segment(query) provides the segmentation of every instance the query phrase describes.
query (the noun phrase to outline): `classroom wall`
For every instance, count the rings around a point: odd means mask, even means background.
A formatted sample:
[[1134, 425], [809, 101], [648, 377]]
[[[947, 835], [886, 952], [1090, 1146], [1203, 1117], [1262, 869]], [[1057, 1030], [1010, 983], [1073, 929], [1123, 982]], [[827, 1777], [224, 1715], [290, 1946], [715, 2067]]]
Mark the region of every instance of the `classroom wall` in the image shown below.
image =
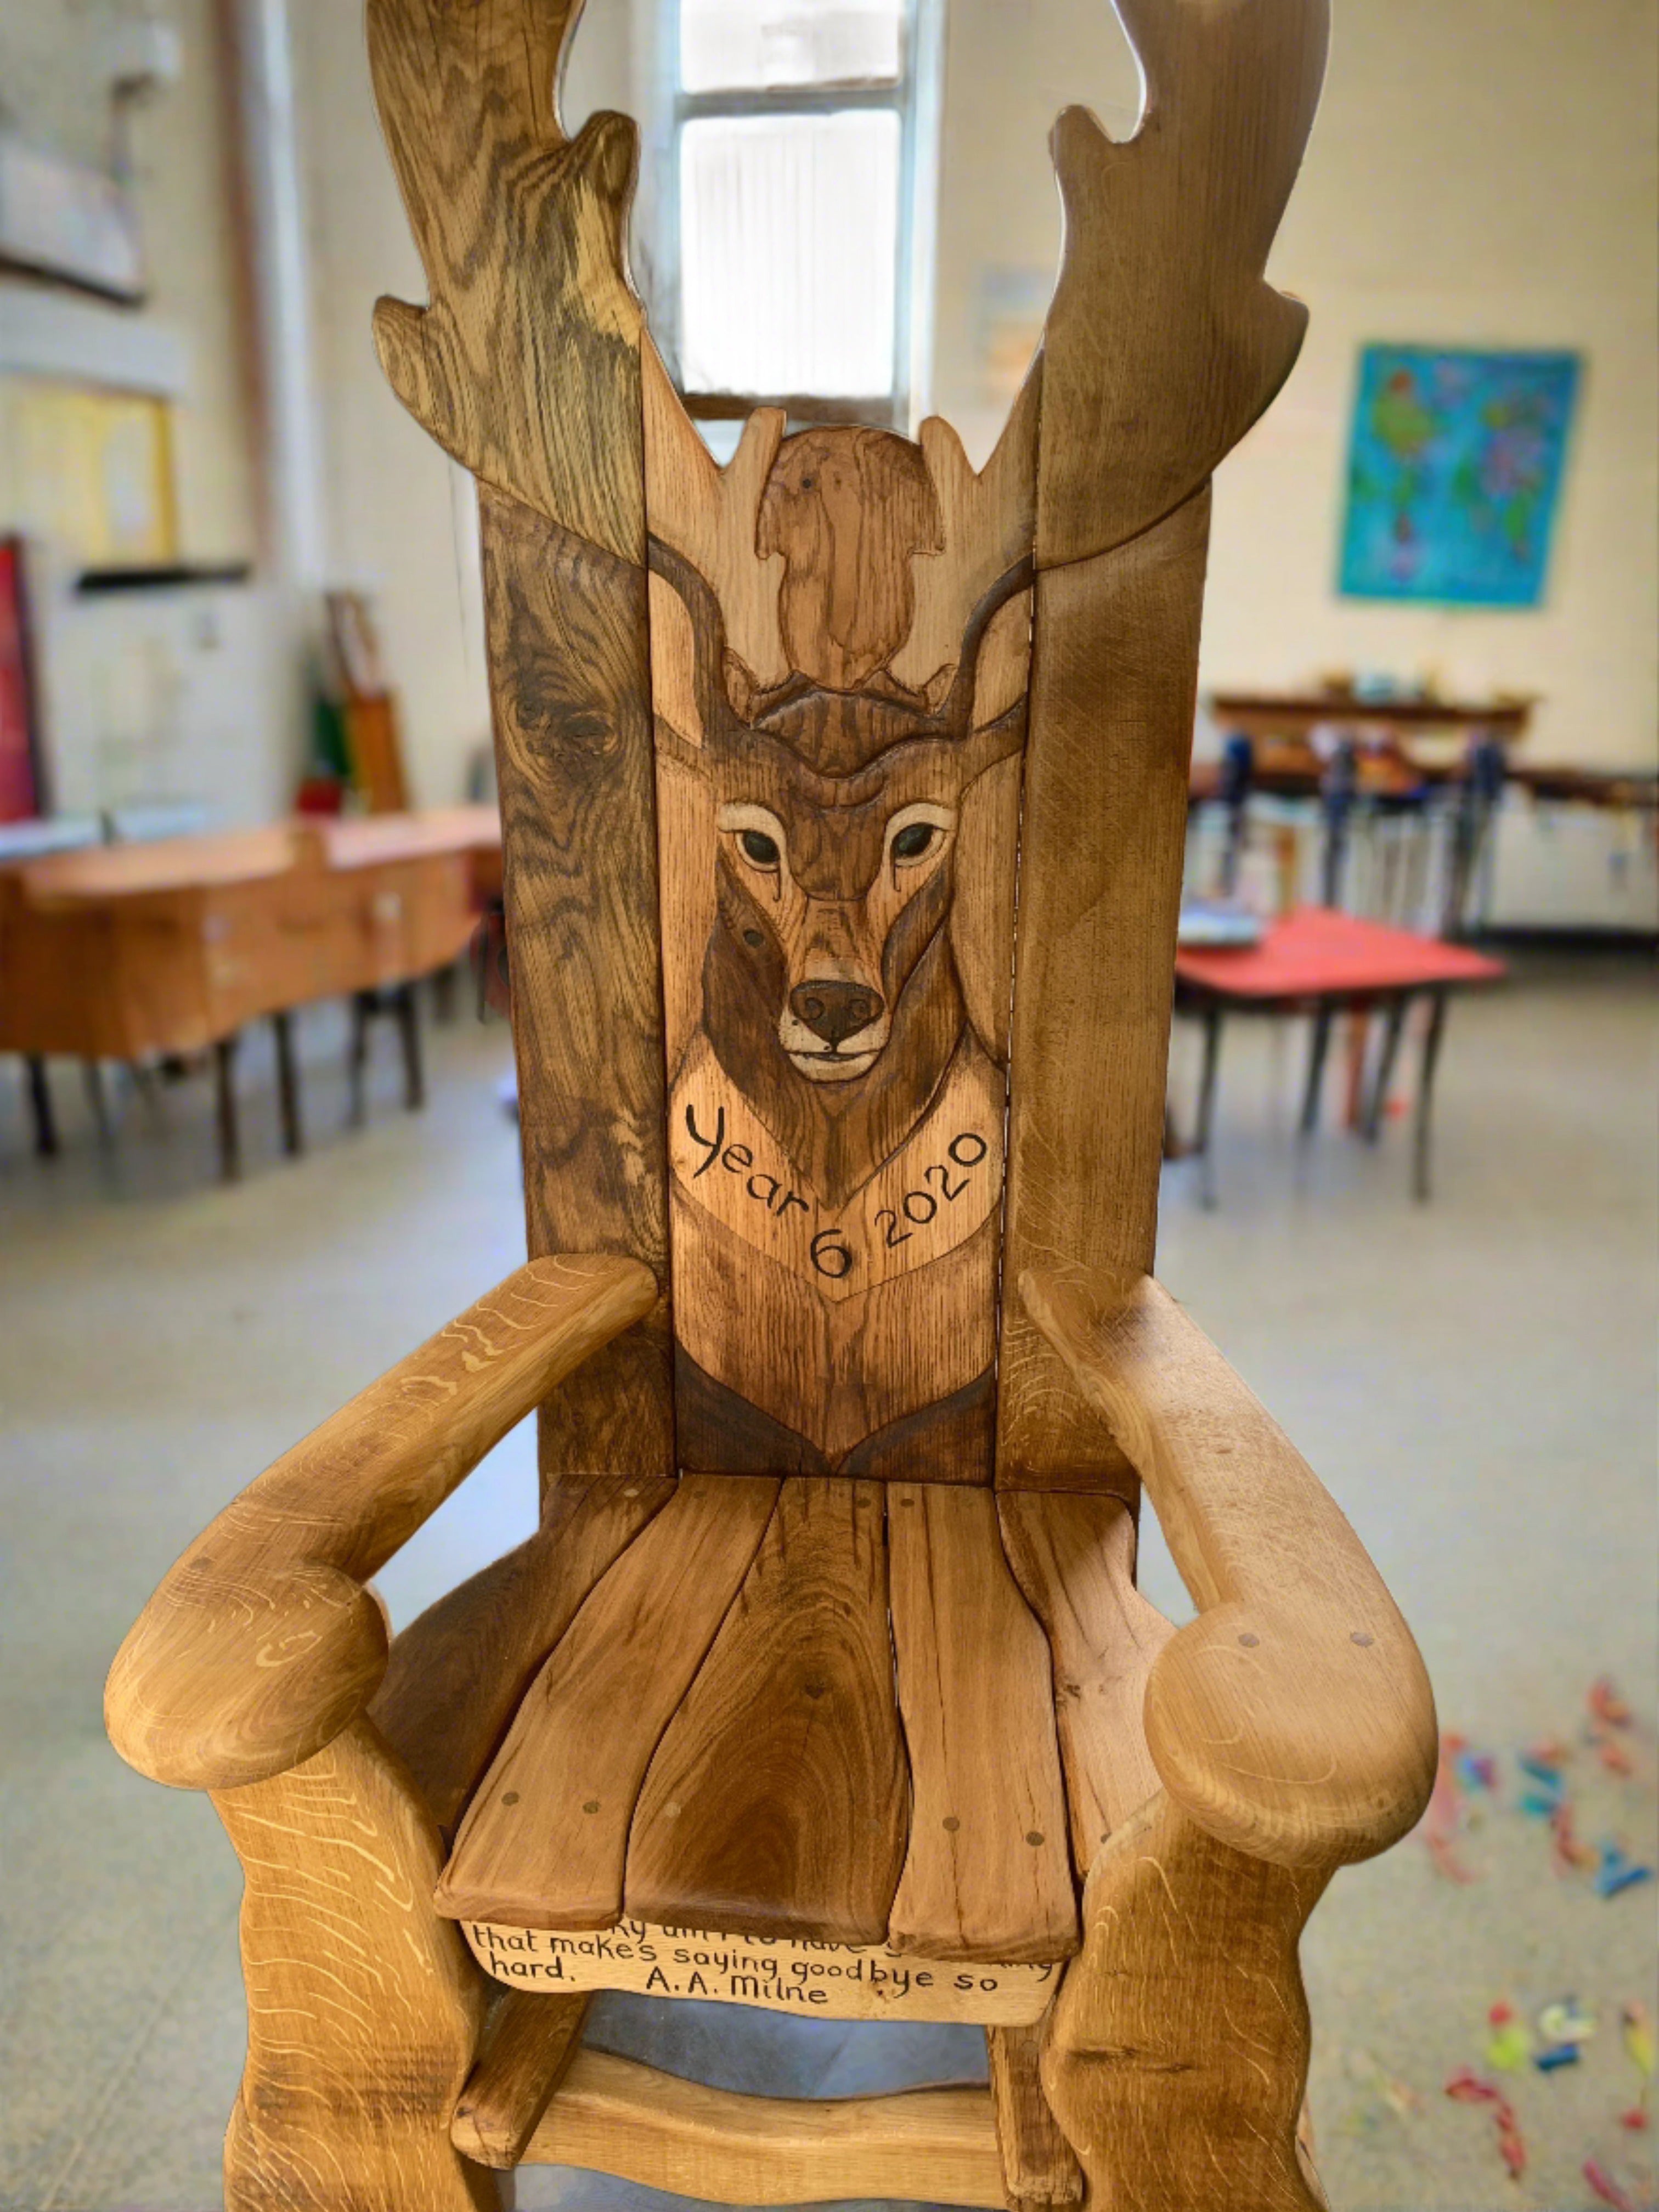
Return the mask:
[[[1658, 0], [1338, 0], [1330, 78], [1310, 151], [1270, 273], [1313, 309], [1309, 345], [1284, 397], [1220, 473], [1204, 647], [1205, 683], [1285, 686], [1338, 669], [1436, 676], [1449, 690], [1536, 690], [1535, 757], [1624, 766], [1651, 760], [1659, 693], [1656, 344], [1659, 345]], [[344, 578], [380, 585], [391, 664], [401, 685], [416, 787], [428, 802], [450, 799], [488, 723], [469, 490], [390, 399], [374, 365], [367, 319], [377, 292], [424, 293], [372, 116], [357, 8], [331, 0], [293, 0], [307, 147], [332, 558]], [[1583, 349], [1588, 366], [1544, 608], [1536, 613], [1458, 612], [1340, 600], [1333, 589], [1352, 385], [1359, 346], [1371, 338]], [[1139, 94], [1128, 53], [1105, 0], [948, 0], [933, 400], [981, 454], [994, 438], [1003, 404], [983, 367], [994, 305], [1024, 289], [1039, 299], [1059, 250], [1059, 212], [1045, 143], [1052, 116], [1070, 99], [1085, 101], [1119, 134], [1132, 129]], [[592, 0], [575, 43], [565, 110], [573, 125], [598, 104], [631, 107], [637, 54], [623, 0]]]
[[[302, 696], [290, 647], [291, 615], [268, 575], [230, 589], [88, 601], [73, 596], [71, 569], [48, 547], [36, 581], [44, 629], [43, 688], [58, 806], [71, 812], [143, 799], [200, 801], [222, 822], [268, 818], [289, 803], [302, 755]], [[132, 138], [135, 179], [150, 281], [144, 314], [179, 339], [187, 367], [173, 418], [180, 550], [190, 562], [212, 564], [253, 560], [260, 550], [258, 420], [237, 233], [218, 13], [214, 0], [167, 0], [183, 46], [181, 79], [136, 112]], [[118, 25], [145, 12], [136, 0], [32, 0], [0, 9], [0, 80], [10, 119], [30, 137], [92, 162], [108, 158], [107, 52]]]

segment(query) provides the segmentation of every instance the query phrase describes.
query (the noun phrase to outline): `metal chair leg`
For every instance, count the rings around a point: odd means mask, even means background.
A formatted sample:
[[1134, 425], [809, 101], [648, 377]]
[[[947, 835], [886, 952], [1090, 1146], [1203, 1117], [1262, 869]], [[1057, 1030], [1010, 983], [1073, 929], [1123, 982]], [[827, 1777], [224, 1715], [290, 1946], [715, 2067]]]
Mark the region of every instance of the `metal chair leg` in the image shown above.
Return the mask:
[[283, 1009], [270, 1016], [276, 1048], [279, 1111], [283, 1149], [291, 1158], [301, 1156], [304, 1151], [303, 1123], [297, 1059], [295, 1048], [292, 1012]]
[[40, 1158], [57, 1158], [60, 1148], [46, 1057], [31, 1054], [26, 1057], [28, 1096], [36, 1155]]
[[1305, 1140], [1312, 1136], [1317, 1127], [1323, 1079], [1335, 1010], [1330, 1003], [1322, 1003], [1315, 1014], [1307, 1077], [1298, 1128], [1299, 1139]]
[[112, 1145], [114, 1134], [101, 1062], [94, 1059], [83, 1059], [81, 1064], [84, 1092], [100, 1147], [106, 1150]]
[[1400, 1048], [1409, 1001], [1408, 994], [1400, 994], [1389, 1005], [1372, 1086], [1366, 1107], [1362, 1133], [1365, 1143], [1374, 1146], [1377, 1142]]
[[1203, 1059], [1194, 1147], [1200, 1158], [1200, 1201], [1206, 1210], [1213, 1210], [1218, 1203], [1212, 1146], [1213, 1110], [1218, 1080], [1218, 1066], [1224, 1016], [1219, 1005], [1206, 1010]]
[[1418, 1097], [1414, 1154], [1413, 1195], [1419, 1203], [1427, 1203], [1432, 1195], [1430, 1172], [1433, 1085], [1446, 1021], [1448, 994], [1441, 989], [1432, 994], [1431, 1018], [1423, 1042]]
[[421, 1039], [419, 1004], [415, 984], [408, 981], [398, 988], [393, 1000], [398, 1024], [404, 1071], [404, 1105], [408, 1111], [420, 1110], [425, 1104], [425, 1090]]
[[374, 1006], [374, 994], [371, 992], [355, 993], [351, 1005], [351, 1027], [349, 1050], [349, 1122], [353, 1127], [361, 1126], [366, 1118], [366, 1075], [369, 1043], [369, 1025]]
[[216, 1104], [221, 1178], [225, 1182], [235, 1182], [240, 1179], [242, 1167], [238, 1106], [234, 1079], [236, 1054], [240, 1040], [235, 1033], [215, 1042]]

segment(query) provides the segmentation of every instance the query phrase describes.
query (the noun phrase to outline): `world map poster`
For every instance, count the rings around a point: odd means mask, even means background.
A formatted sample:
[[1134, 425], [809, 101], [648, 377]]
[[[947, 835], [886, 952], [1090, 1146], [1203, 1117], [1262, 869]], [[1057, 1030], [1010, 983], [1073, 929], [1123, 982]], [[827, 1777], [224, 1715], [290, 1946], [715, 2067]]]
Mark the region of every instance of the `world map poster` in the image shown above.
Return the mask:
[[1340, 588], [1346, 596], [1516, 608], [1535, 606], [1541, 599], [1579, 370], [1577, 355], [1449, 350], [1400, 345], [1372, 345], [1363, 350], [1352, 441]]

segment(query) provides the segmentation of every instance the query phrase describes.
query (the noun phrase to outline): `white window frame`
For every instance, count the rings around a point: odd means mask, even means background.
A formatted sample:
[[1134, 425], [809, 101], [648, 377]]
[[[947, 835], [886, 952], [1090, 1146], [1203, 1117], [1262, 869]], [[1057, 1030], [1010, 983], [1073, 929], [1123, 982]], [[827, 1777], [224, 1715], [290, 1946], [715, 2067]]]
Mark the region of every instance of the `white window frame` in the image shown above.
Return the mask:
[[688, 93], [680, 82], [679, 0], [655, 0], [641, 10], [650, 58], [641, 89], [647, 150], [636, 238], [648, 242], [637, 275], [652, 312], [653, 332], [677, 383], [680, 385], [680, 137], [686, 123], [708, 118], [820, 116], [852, 110], [894, 112], [901, 133], [892, 376], [887, 392], [830, 396], [808, 392], [684, 392], [693, 418], [709, 422], [738, 420], [757, 405], [782, 405], [793, 422], [859, 422], [913, 434], [928, 409], [932, 371], [944, 0], [902, 0], [900, 76], [893, 83], [858, 82]]

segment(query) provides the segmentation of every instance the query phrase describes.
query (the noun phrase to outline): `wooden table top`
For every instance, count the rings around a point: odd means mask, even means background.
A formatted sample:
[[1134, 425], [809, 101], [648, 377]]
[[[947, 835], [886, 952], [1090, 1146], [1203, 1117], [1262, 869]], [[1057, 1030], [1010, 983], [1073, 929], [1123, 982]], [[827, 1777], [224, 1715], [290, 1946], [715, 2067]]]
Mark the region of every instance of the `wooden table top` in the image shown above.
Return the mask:
[[1322, 723], [1423, 732], [1484, 728], [1501, 742], [1515, 742], [1524, 733], [1536, 700], [1529, 697], [1462, 702], [1426, 698], [1364, 699], [1346, 693], [1258, 693], [1217, 690], [1210, 695], [1208, 706], [1214, 719], [1300, 732]]
[[302, 866], [351, 869], [447, 853], [470, 853], [500, 847], [500, 815], [493, 805], [475, 805], [396, 815], [349, 818], [305, 817], [248, 830], [75, 849], [24, 863], [16, 871], [27, 903], [42, 908], [100, 903], [126, 897], [217, 887], [275, 878]]

